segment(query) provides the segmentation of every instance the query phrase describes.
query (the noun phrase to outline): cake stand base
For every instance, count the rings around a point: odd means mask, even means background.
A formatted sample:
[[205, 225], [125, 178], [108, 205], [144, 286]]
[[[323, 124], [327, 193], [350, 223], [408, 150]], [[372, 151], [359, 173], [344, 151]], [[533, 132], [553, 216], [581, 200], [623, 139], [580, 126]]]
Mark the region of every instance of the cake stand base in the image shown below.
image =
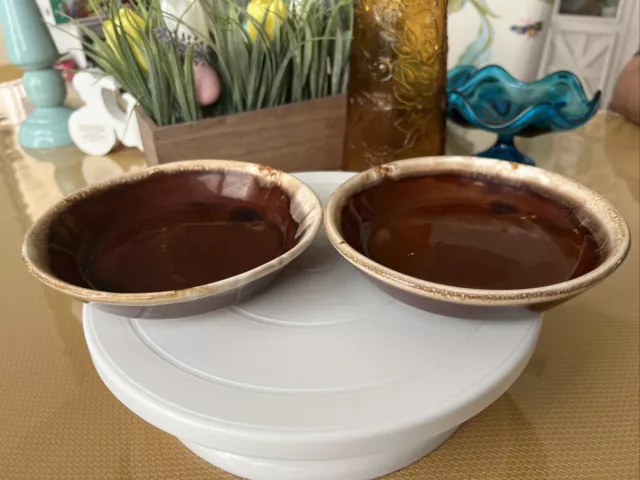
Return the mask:
[[411, 465], [436, 449], [452, 436], [458, 426], [443, 433], [423, 440], [412, 445], [403, 445], [395, 449], [389, 449], [376, 454], [362, 456], [324, 460], [296, 461], [248, 457], [229, 453], [205, 447], [186, 441], [181, 441], [188, 449], [207, 462], [223, 470], [243, 478], [254, 480], [299, 480], [303, 478], [307, 480], [369, 480], [383, 476]]

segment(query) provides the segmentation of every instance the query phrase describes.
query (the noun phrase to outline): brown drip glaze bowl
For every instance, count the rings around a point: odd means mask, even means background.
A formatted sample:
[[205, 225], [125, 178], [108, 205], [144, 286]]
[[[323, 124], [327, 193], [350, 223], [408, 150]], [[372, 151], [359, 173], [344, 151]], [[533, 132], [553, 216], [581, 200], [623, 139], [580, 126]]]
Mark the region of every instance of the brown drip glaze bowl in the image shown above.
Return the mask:
[[383, 291], [401, 301], [423, 310], [464, 317], [484, 317], [492, 308], [521, 307], [544, 311], [584, 292], [614, 272], [624, 260], [630, 247], [629, 230], [623, 218], [605, 198], [581, 184], [549, 171], [503, 161], [468, 157], [432, 157], [400, 161], [373, 168], [354, 176], [339, 187], [326, 205], [324, 224], [329, 239], [340, 254]]
[[200, 314], [237, 303], [257, 293], [309, 246], [322, 224], [322, 205], [312, 190], [294, 177], [272, 168], [243, 162], [208, 160], [196, 160], [159, 166], [88, 187], [65, 198], [40, 217], [26, 234], [21, 252], [26, 266], [35, 277], [49, 287], [118, 315], [131, 318], [175, 318]]

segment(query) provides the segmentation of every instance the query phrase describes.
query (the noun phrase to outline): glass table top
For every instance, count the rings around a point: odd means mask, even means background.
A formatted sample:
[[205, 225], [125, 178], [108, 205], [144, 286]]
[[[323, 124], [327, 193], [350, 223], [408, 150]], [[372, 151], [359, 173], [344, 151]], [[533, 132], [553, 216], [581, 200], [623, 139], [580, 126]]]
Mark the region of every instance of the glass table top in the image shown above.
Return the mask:
[[[538, 347], [524, 373], [504, 396], [466, 424], [439, 450], [409, 468], [391, 475], [391, 479], [493, 480], [638, 479], [640, 472], [638, 453], [640, 447], [639, 262], [640, 129], [615, 116], [602, 113], [580, 130], [522, 141], [522, 151], [537, 160], [539, 166], [573, 177], [605, 195], [627, 218], [634, 242], [626, 263], [611, 278], [584, 295], [548, 313]], [[93, 367], [83, 338], [80, 304], [40, 285], [21, 264], [20, 249], [23, 234], [36, 217], [64, 195], [86, 185], [145, 167], [141, 152], [123, 149], [105, 157], [88, 157], [72, 147], [51, 151], [23, 151], [16, 143], [16, 127], [27, 111], [19, 81], [0, 85], [0, 351], [0, 475], [4, 479], [114, 480], [119, 479], [230, 479], [234, 477], [212, 467], [185, 449], [179, 441], [141, 420], [119, 403], [101, 382]], [[468, 154], [491, 145], [493, 136], [451, 128], [448, 134], [449, 153]]]

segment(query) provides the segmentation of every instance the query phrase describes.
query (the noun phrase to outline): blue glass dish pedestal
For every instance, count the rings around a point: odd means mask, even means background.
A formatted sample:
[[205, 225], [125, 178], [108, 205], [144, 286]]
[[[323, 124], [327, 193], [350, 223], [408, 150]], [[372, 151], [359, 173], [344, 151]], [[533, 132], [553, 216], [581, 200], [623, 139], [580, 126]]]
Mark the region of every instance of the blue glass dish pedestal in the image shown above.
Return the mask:
[[56, 148], [73, 144], [68, 127], [68, 120], [73, 110], [63, 105], [66, 95], [66, 85], [60, 73], [52, 68], [59, 55], [50, 33], [41, 16], [35, 0], [0, 0], [0, 20], [8, 58], [10, 62], [24, 70], [23, 83], [27, 97], [36, 108], [28, 116], [20, 127], [18, 138], [19, 144], [25, 148], [42, 149]]
[[520, 152], [515, 145], [515, 139], [513, 135], [499, 134], [496, 142], [493, 146], [486, 150], [475, 155], [479, 157], [497, 159], [528, 165], [534, 166], [535, 162], [529, 157]]

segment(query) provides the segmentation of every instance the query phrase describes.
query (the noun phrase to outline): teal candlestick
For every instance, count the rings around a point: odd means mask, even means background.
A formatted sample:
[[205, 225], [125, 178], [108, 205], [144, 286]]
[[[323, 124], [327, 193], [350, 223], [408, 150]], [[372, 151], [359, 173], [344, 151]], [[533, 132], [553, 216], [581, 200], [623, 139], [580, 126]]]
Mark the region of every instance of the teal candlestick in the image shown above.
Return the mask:
[[35, 110], [30, 113], [20, 128], [18, 138], [20, 145], [26, 148], [45, 149], [69, 145], [73, 143], [69, 133], [68, 120], [72, 110], [62, 105], [66, 96], [66, 86], [61, 74], [52, 68], [59, 56], [50, 33], [41, 16], [35, 0], [0, 0], [0, 24], [2, 28], [8, 60], [24, 70], [23, 82], [28, 99], [36, 106]]

